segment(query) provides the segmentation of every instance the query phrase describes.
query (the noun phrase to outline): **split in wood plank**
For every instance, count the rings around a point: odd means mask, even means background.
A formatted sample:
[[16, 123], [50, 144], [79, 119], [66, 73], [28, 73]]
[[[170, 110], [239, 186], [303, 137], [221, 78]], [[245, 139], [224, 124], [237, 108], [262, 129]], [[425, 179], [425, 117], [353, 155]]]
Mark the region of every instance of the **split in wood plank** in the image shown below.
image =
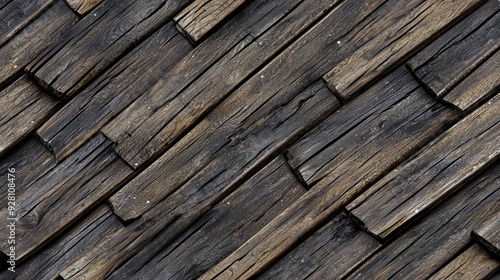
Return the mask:
[[360, 47], [357, 51], [334, 67], [324, 78], [330, 89], [338, 94], [342, 99], [347, 100], [358, 94], [361, 90], [396, 66], [404, 61], [430, 41], [436, 38], [459, 19], [486, 1], [483, 0], [470, 0], [458, 2], [454, 0], [433, 0], [429, 1], [413, 0], [401, 1], [404, 8], [398, 8], [398, 10], [407, 12], [393, 24], [387, 28], [372, 40]]
[[208, 35], [210, 31], [219, 25], [226, 18], [235, 12], [239, 7], [249, 0], [195, 0], [174, 18], [180, 31], [194, 44], [196, 44], [201, 40]]
[[192, 49], [189, 43], [182, 35], [177, 32], [173, 23], [168, 23], [138, 46], [111, 68], [102, 74], [96, 81], [92, 83], [60, 110], [37, 131], [38, 135], [53, 151], [58, 161], [63, 160], [99, 131], [99, 129], [136, 99], [143, 93], [153, 86], [156, 81], [161, 77]]
[[469, 180], [495, 161], [500, 157], [500, 102], [500, 95], [497, 95], [486, 104], [448, 130], [423, 149], [411, 160], [391, 172], [346, 207], [363, 225], [369, 232], [381, 239], [386, 239], [397, 233], [399, 229], [417, 217], [423, 214], [462, 186]]
[[166, 23], [181, 9], [191, 1], [187, 0], [159, 0], [151, 1], [129, 0], [107, 0], [82, 19], [72, 28], [55, 44], [38, 57], [28, 68], [31, 75], [46, 89], [60, 97], [71, 97], [133, 47], [142, 41]]
[[65, 0], [69, 7], [70, 7], [77, 13], [82, 16], [86, 14], [92, 10], [104, 1], [105, 0]]
[[499, 212], [494, 216], [486, 223], [472, 232], [473, 237], [487, 250], [498, 258], [500, 258], [500, 212]]

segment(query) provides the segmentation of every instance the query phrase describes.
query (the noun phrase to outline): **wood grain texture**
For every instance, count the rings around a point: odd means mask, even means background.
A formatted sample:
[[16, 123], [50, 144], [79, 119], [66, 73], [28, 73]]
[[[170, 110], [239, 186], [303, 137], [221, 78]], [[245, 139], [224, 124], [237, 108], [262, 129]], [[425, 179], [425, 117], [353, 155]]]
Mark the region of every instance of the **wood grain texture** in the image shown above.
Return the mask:
[[500, 271], [500, 261], [493, 258], [478, 245], [474, 245], [472, 246], [449, 263], [430, 278], [432, 280], [440, 280], [445, 279], [449, 280], [470, 279], [489, 279], [496, 271]]
[[256, 279], [341, 279], [345, 276], [355, 267], [366, 259], [382, 245], [379, 243], [351, 221], [344, 212], [342, 212], [285, 256]]
[[2, 132], [0, 135], [0, 156], [38, 127], [44, 121], [55, 111], [58, 101], [44, 92], [33, 82], [24, 75], [2, 91], [0, 93], [0, 129]]
[[414, 158], [390, 173], [346, 207], [372, 234], [382, 239], [388, 238], [409, 222], [426, 212], [461, 187], [469, 180], [495, 161], [500, 157], [500, 96], [499, 94], [489, 102], [445, 132], [419, 152]]
[[380, 77], [399, 64], [403, 62], [426, 44], [440, 35], [449, 26], [484, 2], [484, 0], [469, 0], [465, 1], [447, 0], [435, 0], [429, 1], [414, 0], [405, 2], [397, 11], [405, 13], [395, 23], [387, 28], [372, 40], [360, 47], [357, 51], [337, 65], [323, 77], [332, 91], [337, 92], [342, 99], [347, 100], [353, 97], [374, 80]]
[[36, 79], [38, 83], [51, 92], [61, 97], [71, 97], [107, 68], [113, 64], [123, 55], [166, 23], [181, 9], [188, 4], [189, 0], [158, 0], [150, 1], [128, 0], [110, 0], [105, 2], [83, 18], [73, 27], [57, 42], [40, 55], [28, 68], [29, 73]]
[[[98, 203], [107, 197], [133, 171], [119, 159], [102, 135], [98, 135], [75, 153], [29, 186], [23, 192], [16, 195], [16, 257], [18, 262], [23, 261], [60, 233]], [[2, 254], [7, 254], [10, 245], [5, 241], [0, 241]], [[5, 208], [0, 214], [5, 220], [9, 215]], [[1, 234], [8, 235], [8, 227], [0, 229]]]
[[237, 9], [248, 1], [246, 0], [196, 0], [178, 14], [174, 19], [177, 23], [179, 29], [191, 42], [195, 44], [208, 35], [208, 33], [222, 22], [226, 18], [236, 11]]
[[[299, 197], [304, 194], [305, 190], [295, 177], [283, 157], [279, 156], [233, 192], [209, 211], [173, 242], [160, 250], [146, 247], [117, 271], [108, 279], [132, 279], [136, 278], [151, 279], [194, 279], [198, 277], [238, 247], [264, 226]], [[152, 259], [152, 251], [159, 251]]]
[[418, 79], [436, 96], [441, 98], [472, 72], [495, 52], [500, 48], [500, 3], [497, 1], [489, 1], [455, 26], [413, 58], [408, 64]]
[[[323, 0], [314, 2], [298, 0], [286, 1], [269, 1], [259, 0], [251, 3], [215, 34], [205, 41], [183, 60], [147, 93], [137, 100], [107, 126], [103, 129], [103, 133], [114, 142], [117, 153], [133, 167], [140, 167], [149, 160], [158, 156], [176, 142], [180, 136], [187, 132], [213, 108], [231, 93], [240, 84], [250, 77], [288, 44], [294, 40], [300, 32], [307, 30], [315, 20], [324, 15], [325, 11], [335, 5], [338, 1], [329, 1]], [[268, 71], [264, 78], [271, 78], [273, 73]], [[306, 83], [315, 79], [311, 76]], [[268, 79], [261, 79], [263, 84]], [[282, 68], [274, 67], [275, 71]], [[302, 73], [298, 70], [295, 75]]]
[[500, 165], [498, 163], [488, 169], [447, 200], [442, 203], [429, 215], [425, 217], [399, 237], [378, 252], [346, 279], [426, 279], [451, 261], [469, 246], [471, 240], [470, 233], [473, 228], [482, 224], [490, 217], [500, 210]]
[[33, 21], [58, 0], [33, 0], [31, 1], [15, 0], [7, 3], [0, 8], [0, 46], [3, 45]]
[[[447, 127], [449, 122], [455, 119], [456, 115], [453, 111], [438, 103], [425, 93], [407, 73], [403, 79], [399, 78], [402, 72], [396, 72], [382, 80], [358, 98], [348, 103], [301, 139], [319, 136], [311, 144], [318, 142], [328, 143], [330, 151], [346, 151], [345, 156], [341, 154], [338, 161], [325, 162], [331, 172], [314, 185], [307, 193], [232, 254], [204, 275], [202, 279], [248, 278], [257, 274], [274, 262], [297, 242], [309, 233], [325, 223], [328, 218], [337, 213], [350, 201], [388, 171], [430, 140], [443, 129]], [[372, 106], [376, 107], [362, 115], [357, 111], [358, 107], [370, 108]], [[330, 132], [326, 136], [320, 132], [331, 125]], [[378, 102], [383, 109], [377, 112]], [[385, 98], [393, 101], [384, 104]], [[320, 140], [328, 136], [329, 141]], [[295, 149], [295, 153], [300, 153], [300, 149]], [[403, 67], [399, 71], [406, 71]], [[303, 146], [306, 151], [308, 146]]]
[[500, 51], [497, 51], [494, 55], [485, 62], [477, 69], [468, 76], [447, 94], [443, 99], [445, 101], [460, 109], [463, 113], [468, 113], [476, 109], [480, 104], [491, 96], [500, 92], [500, 66]]
[[65, 0], [68, 5], [69, 6], [76, 12], [80, 15], [82, 15], [82, 16], [86, 14], [92, 10], [104, 1], [105, 0]]
[[[303, 92], [288, 97], [278, 96], [277, 104], [270, 104], [275, 109], [262, 115], [258, 112], [256, 118], [248, 115], [255, 113], [255, 108], [247, 108], [243, 110], [229, 102], [209, 116], [191, 133], [151, 166], [134, 179], [130, 185], [141, 183], [149, 187], [145, 195], [137, 198], [148, 198], [151, 204], [156, 205], [123, 230], [103, 241], [100, 247], [83, 257], [64, 271], [65, 279], [78, 279], [84, 277], [91, 279], [102, 279], [106, 277], [124, 262], [148, 246], [152, 253], [169, 243], [240, 185], [247, 178], [272, 159], [283, 148], [313, 126], [338, 105], [335, 99], [321, 82], [312, 86]], [[246, 99], [244, 94], [236, 96], [233, 101], [249, 104], [249, 98], [255, 98], [257, 93], [252, 91]], [[151, 191], [153, 187], [162, 186], [160, 193], [165, 199], [157, 201], [159, 195]], [[244, 120], [239, 129], [235, 129], [233, 120]], [[227, 119], [228, 115], [235, 115], [233, 119]], [[156, 246], [149, 246], [153, 241]], [[141, 204], [133, 204], [138, 208]]]
[[472, 233], [472, 235], [484, 248], [497, 257], [500, 257], [500, 212], [494, 215], [489, 221], [480, 227], [476, 228]]
[[136, 99], [143, 93], [153, 86], [156, 81], [161, 77], [192, 49], [189, 43], [182, 35], [177, 32], [173, 23], [168, 23], [141, 44], [135, 48], [94, 82], [87, 87], [47, 121], [37, 131], [38, 136], [51, 148], [59, 161], [63, 160], [99, 131], [99, 129]]
[[4, 86], [22, 72], [26, 66], [42, 52], [46, 48], [59, 39], [73, 24], [77, 22], [78, 17], [63, 1], [59, 0], [47, 10], [22, 30], [13, 38], [4, 44], [0, 46], [0, 61], [3, 61], [0, 65], [0, 86]]
[[108, 235], [112, 234], [123, 226], [120, 222], [113, 214], [110, 208], [105, 205], [101, 205], [84, 217], [79, 220], [75, 225], [68, 229], [60, 236], [40, 251], [37, 255], [16, 267], [16, 274], [6, 270], [0, 272], [0, 278], [6, 280], [24, 280], [28, 279], [47, 280], [57, 279], [58, 275], [62, 268], [76, 260], [82, 254], [92, 248]]

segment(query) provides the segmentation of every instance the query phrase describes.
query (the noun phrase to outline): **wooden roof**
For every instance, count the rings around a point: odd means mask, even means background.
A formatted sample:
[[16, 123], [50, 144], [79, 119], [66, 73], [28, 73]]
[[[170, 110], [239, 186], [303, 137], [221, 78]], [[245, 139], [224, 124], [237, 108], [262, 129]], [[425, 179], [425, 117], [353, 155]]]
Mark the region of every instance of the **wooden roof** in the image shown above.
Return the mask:
[[1, 200], [0, 255], [11, 262], [2, 261], [0, 279], [307, 279], [500, 279], [500, 0], [157, 0], [0, 0], [0, 156]]

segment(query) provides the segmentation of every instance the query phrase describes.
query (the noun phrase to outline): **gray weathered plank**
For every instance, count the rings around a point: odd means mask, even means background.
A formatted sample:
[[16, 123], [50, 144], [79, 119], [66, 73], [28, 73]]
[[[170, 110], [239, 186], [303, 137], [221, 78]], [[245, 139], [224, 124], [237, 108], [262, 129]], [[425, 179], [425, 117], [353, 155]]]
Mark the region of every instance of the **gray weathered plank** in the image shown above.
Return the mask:
[[104, 70], [113, 64], [126, 52], [153, 33], [167, 22], [181, 9], [188, 4], [190, 0], [158, 0], [150, 1], [128, 0], [108, 0], [88, 14], [66, 33], [59, 41], [37, 57], [35, 61], [29, 65], [28, 70], [43, 87], [60, 97], [69, 97], [73, 95], [95, 78]]
[[366, 259], [382, 245], [356, 225], [342, 212], [289, 253], [256, 279], [341, 279], [345, 276], [355, 267]]
[[121, 223], [108, 206], [101, 205], [80, 220], [72, 227], [68, 229], [58, 238], [51, 243], [32, 258], [21, 264], [16, 266], [16, 273], [5, 271], [0, 272], [0, 278], [6, 280], [24, 280], [28, 279], [45, 280], [57, 279], [58, 275], [62, 268], [76, 260], [80, 255], [97, 245], [107, 236], [115, 232], [122, 227]]
[[315, 148], [316, 143], [323, 143], [324, 153], [315, 152], [318, 158], [330, 156], [330, 152], [338, 154], [338, 159], [325, 160], [323, 170], [328, 171], [324, 173], [306, 194], [231, 255], [204, 275], [202, 279], [223, 278], [232, 274], [236, 277], [247, 278], [258, 273], [268, 265], [272, 263], [309, 232], [318, 227], [379, 178], [434, 137], [456, 119], [457, 115], [454, 111], [439, 104], [424, 91], [404, 68], [399, 69], [379, 82], [362, 95], [348, 103], [305, 136], [288, 153], [289, 157], [298, 158], [301, 153], [306, 153]]
[[139, 96], [153, 86], [156, 81], [161, 77], [192, 49], [189, 43], [182, 35], [177, 32], [173, 23], [168, 23], [125, 56], [116, 64], [101, 75], [96, 81], [92, 83], [60, 110], [37, 131], [38, 136], [51, 148], [59, 161], [64, 159], [72, 153], [95, 134], [103, 126], [131, 103]]
[[80, 15], [82, 15], [82, 16], [86, 14], [103, 2], [105, 1], [103, 0], [65, 0], [69, 7], [70, 7], [76, 12]]
[[500, 212], [498, 212], [486, 223], [480, 227], [476, 228], [472, 233], [473, 237], [492, 254], [500, 258]]
[[22, 30], [13, 38], [0, 47], [0, 61], [3, 61], [0, 65], [0, 86], [4, 85], [24, 70], [24, 68], [46, 48], [59, 39], [72, 25], [78, 21], [78, 16], [61, 0], [59, 0], [47, 10]]
[[[279, 156], [242, 185], [198, 220], [185, 232], [151, 258], [145, 258], [145, 252], [149, 253], [155, 249], [146, 247], [138, 254], [130, 260], [108, 279], [132, 279], [136, 278], [151, 279], [195, 279], [241, 245], [299, 197], [304, 194], [305, 190], [295, 177], [283, 157]], [[153, 242], [149, 247], [156, 246]]]
[[445, 101], [457, 107], [463, 112], [470, 112], [478, 107], [479, 104], [491, 96], [500, 92], [500, 51], [498, 51], [480, 66], [447, 94], [443, 99]]
[[473, 228], [480, 225], [500, 210], [500, 164], [496, 163], [439, 206], [429, 215], [420, 220], [418, 224], [408, 229], [405, 233], [378, 252], [361, 266], [358, 270], [354, 271], [348, 279], [388, 279], [392, 277], [396, 279], [426, 279], [448, 263], [469, 246], [471, 240], [470, 233]]
[[[289, 0], [270, 1], [260, 0], [251, 3], [216, 33], [201, 44], [187, 57], [183, 60], [159, 82], [124, 111], [106, 127], [103, 129], [103, 133], [116, 144], [115, 148], [118, 154], [133, 167], [140, 167], [149, 160], [158, 156], [175, 142], [238, 86], [264, 65], [285, 46], [296, 38], [298, 34], [307, 29], [338, 1], [323, 0], [314, 2], [299, 0]], [[316, 79], [311, 76], [306, 83]]]
[[[16, 257], [18, 262], [23, 261], [60, 233], [98, 203], [107, 197], [132, 171], [114, 152], [109, 143], [102, 135], [98, 135], [71, 156], [29, 186], [25, 188], [23, 192], [16, 194], [16, 209], [15, 213], [16, 225]], [[10, 246], [5, 238], [0, 243], [2, 253], [7, 255]], [[0, 215], [5, 220], [12, 216], [5, 208]], [[4, 236], [8, 236], [8, 227], [2, 227], [0, 231]]]
[[177, 15], [176, 15], [174, 19], [177, 23], [179, 29], [194, 45], [207, 36], [209, 32], [221, 23], [222, 21], [233, 13], [248, 0], [195, 0], [187, 7]]
[[0, 92], [0, 132], [0, 156], [34, 130], [44, 121], [51, 116], [57, 107], [58, 101], [44, 92], [33, 82], [27, 76], [23, 76], [11, 84], [11, 85]]
[[388, 174], [346, 207], [372, 234], [382, 239], [388, 238], [409, 222], [424, 213], [461, 187], [469, 180], [500, 157], [500, 95], [496, 95], [492, 100], [458, 123], [437, 138], [423, 149], [412, 159]]
[[452, 28], [437, 40], [424, 49], [411, 60], [407, 63], [418, 79], [435, 95], [440, 98], [444, 96], [454, 87], [475, 69], [480, 65], [500, 47], [500, 3], [494, 0], [490, 0], [485, 4]]
[[401, 1], [405, 7], [398, 10], [407, 12], [393, 24], [387, 28], [372, 40], [360, 47], [357, 51], [334, 67], [324, 78], [327, 82], [330, 89], [346, 100], [351, 98], [373, 81], [404, 61], [430, 41], [442, 34], [447, 28], [479, 5], [485, 2], [485, 0], [469, 0], [465, 1], [447, 0], [415, 1]]
[[[157, 204], [131, 224], [116, 234], [108, 237], [101, 246], [85, 256], [64, 271], [64, 279], [77, 279], [82, 276], [91, 279], [102, 279], [106, 277], [124, 262], [146, 247], [152, 248], [144, 254], [150, 254], [169, 243], [242, 183], [247, 178], [272, 159], [283, 148], [313, 126], [338, 106], [337, 101], [320, 81], [303, 92], [289, 96], [278, 96], [274, 102], [269, 101], [272, 110], [262, 113], [262, 108], [256, 111], [260, 106], [251, 107], [241, 110], [234, 102], [248, 104], [258, 94], [253, 91], [237, 95], [230, 101], [213, 112], [187, 137], [181, 141], [132, 181], [128, 186], [144, 185], [147, 191], [136, 198], [151, 200], [149, 204]], [[164, 198], [159, 204], [158, 197], [151, 189], [160, 187], [160, 194]], [[125, 215], [137, 215], [137, 211], [130, 209], [133, 213]], [[133, 204], [133, 207], [140, 208], [141, 204]], [[152, 241], [155, 246], [148, 246]], [[227, 117], [234, 115], [233, 119]], [[112, 201], [117, 204], [117, 200]]]

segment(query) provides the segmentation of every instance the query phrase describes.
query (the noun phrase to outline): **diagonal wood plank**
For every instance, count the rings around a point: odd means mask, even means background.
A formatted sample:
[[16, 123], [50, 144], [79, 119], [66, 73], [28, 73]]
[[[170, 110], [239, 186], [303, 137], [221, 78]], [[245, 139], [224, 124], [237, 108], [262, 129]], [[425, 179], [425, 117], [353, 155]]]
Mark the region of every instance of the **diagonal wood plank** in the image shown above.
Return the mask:
[[0, 135], [0, 156], [38, 127], [42, 123], [51, 116], [57, 107], [58, 101], [45, 93], [33, 82], [27, 76], [23, 76], [17, 80], [4, 90], [0, 92], [0, 129], [2, 132]]
[[[118, 154], [133, 167], [140, 167], [149, 160], [159, 155], [205, 116], [209, 111], [226, 97], [238, 86], [263, 66], [301, 33], [306, 30], [328, 10], [338, 2], [322, 0], [314, 2], [300, 0], [284, 1], [269, 1], [259, 0], [251, 3], [240, 13], [216, 33], [205, 41], [183, 60], [159, 82], [103, 129], [103, 133], [111, 140], [116, 143], [115, 148]], [[308, 81], [315, 80], [312, 76]]]
[[396, 66], [404, 61], [430, 41], [436, 38], [459, 19], [486, 1], [483, 0], [469, 0], [465, 1], [447, 0], [434, 0], [430, 1], [402, 1], [406, 6], [407, 13], [396, 22], [370, 41], [361, 47], [357, 51], [334, 67], [324, 78], [332, 91], [337, 92], [342, 99], [347, 100], [353, 97], [374, 80], [380, 77]]
[[500, 66], [500, 51], [497, 51], [495, 54], [480, 66], [447, 94], [443, 99], [444, 101], [454, 105], [463, 112], [470, 112], [478, 107], [482, 102], [486, 100], [491, 96], [500, 92]]
[[[320, 81], [302, 92], [278, 97], [270, 106], [274, 109], [254, 118], [246, 118], [255, 113], [255, 108], [247, 108], [243, 110], [231, 103], [222, 106], [197, 127], [197, 132], [179, 142], [168, 152], [131, 182], [130, 186], [140, 183], [163, 187], [162, 196], [165, 190], [169, 192], [168, 196], [138, 219], [118, 233], [109, 237], [97, 248], [63, 271], [62, 275], [66, 279], [77, 279], [83, 277], [94, 279], [103, 279], [130, 258], [147, 246], [148, 251], [142, 251], [146, 259], [168, 244], [214, 206], [221, 201], [247, 178], [276, 156], [284, 147], [315, 125], [338, 105], [337, 101]], [[234, 129], [231, 118], [217, 121], [216, 116], [226, 116], [228, 114], [236, 120], [247, 119], [238, 131]], [[254, 98], [257, 92], [246, 92], [249, 96], [242, 94], [232, 100], [249, 104], [249, 98]], [[148, 190], [142, 198], [149, 198], [152, 205], [159, 195]], [[134, 204], [133, 207], [140, 208], [141, 204]]]
[[372, 234], [382, 239], [388, 238], [409, 222], [426, 212], [452, 193], [461, 187], [469, 180], [500, 157], [500, 96], [496, 95], [492, 100], [458, 123], [424, 148], [411, 160], [390, 173], [346, 207]]
[[78, 21], [78, 17], [62, 0], [58, 0], [57, 2], [22, 30], [13, 38], [4, 44], [0, 46], [0, 61], [3, 61], [0, 65], [0, 87], [6, 84], [11, 80], [22, 72], [29, 63], [46, 48], [56, 41], [74, 24]]
[[92, 83], [53, 116], [37, 130], [37, 134], [46, 144], [50, 146], [59, 161], [63, 160], [99, 131], [99, 129], [148, 89], [192, 49], [189, 43], [182, 35], [177, 32], [173, 23], [168, 23], [141, 44], [134, 49], [110, 69], [103, 73], [99, 79]]
[[28, 68], [31, 75], [45, 88], [60, 97], [71, 97], [107, 68], [113, 64], [123, 55], [133, 47], [153, 33], [167, 22], [181, 9], [188, 4], [190, 0], [158, 0], [150, 1], [128, 0], [108, 0], [88, 14], [72, 28], [56, 43], [39, 56]]
[[[202, 274], [238, 247], [299, 197], [304, 194], [305, 190], [295, 177], [283, 157], [279, 156], [261, 170], [208, 212], [173, 242], [162, 250], [151, 259], [144, 257], [144, 253], [138, 253], [108, 279], [132, 279], [136, 278], [151, 279], [194, 279]], [[146, 247], [141, 251], [149, 253], [152, 249]]]
[[471, 240], [470, 233], [473, 228], [482, 224], [490, 217], [500, 210], [500, 164], [496, 163], [439, 206], [429, 215], [425, 217], [398, 238], [394, 240], [364, 263], [358, 270], [354, 271], [348, 279], [388, 279], [392, 278], [401, 279], [414, 279], [427, 278], [450, 262], [460, 253], [469, 246]]
[[437, 40], [424, 49], [407, 63], [417, 78], [436, 96], [440, 98], [444, 96], [461, 81], [500, 48], [500, 2], [492, 0], [488, 2], [452, 28]]
[[379, 243], [351, 221], [344, 212], [342, 212], [289, 253], [262, 274], [256, 279], [341, 279], [346, 276], [355, 267], [362, 262], [378, 249], [382, 246]]
[[[0, 212], [0, 216], [5, 219], [13, 216], [16, 220], [16, 259], [19, 263], [23, 261], [60, 233], [98, 203], [107, 197], [132, 171], [126, 164], [119, 159], [102, 135], [98, 135], [71, 156], [26, 188], [23, 192], [16, 195], [16, 210], [14, 216], [5, 209]], [[2, 254], [8, 254], [10, 246], [5, 239], [0, 244]], [[8, 236], [8, 227], [3, 227], [0, 231], [4, 236]]]
[[103, 0], [65, 0], [68, 5], [69, 6], [76, 12], [80, 15], [82, 15], [82, 16], [86, 14], [103, 2], [105, 1]]
[[[346, 155], [350, 155], [346, 160], [332, 161], [325, 163], [332, 166], [329, 173], [312, 187], [307, 193], [232, 254], [204, 275], [202, 279], [233, 277], [247, 278], [259, 273], [279, 258], [292, 246], [310, 232], [322, 225], [328, 218], [337, 213], [351, 200], [388, 171], [429, 141], [457, 117], [455, 112], [439, 104], [419, 87], [404, 68], [400, 69], [383, 79], [369, 90], [340, 109], [301, 139], [306, 139], [317, 136], [316, 140], [309, 141], [312, 145], [317, 142], [327, 143], [332, 151], [347, 150]], [[294, 149], [294, 154], [298, 154], [309, 149], [308, 145], [302, 145], [302, 149]], [[357, 110], [358, 106], [368, 109], [365, 115], [361, 115]], [[323, 130], [331, 132], [326, 134], [330, 141], [324, 141]], [[385, 98], [392, 102], [384, 103]]]
[[472, 233], [472, 235], [480, 244], [486, 248], [489, 252], [497, 257], [500, 257], [500, 212], [498, 212], [486, 223], [480, 227], [476, 228]]

